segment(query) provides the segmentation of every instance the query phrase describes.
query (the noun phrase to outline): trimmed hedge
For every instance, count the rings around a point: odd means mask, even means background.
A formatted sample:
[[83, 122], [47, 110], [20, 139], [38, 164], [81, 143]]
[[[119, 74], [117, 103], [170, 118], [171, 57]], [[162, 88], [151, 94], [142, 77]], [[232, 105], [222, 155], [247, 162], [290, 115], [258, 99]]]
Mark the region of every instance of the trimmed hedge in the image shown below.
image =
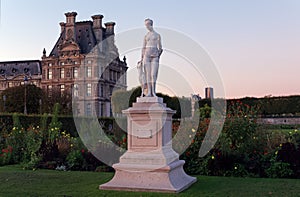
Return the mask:
[[[62, 131], [66, 131], [72, 135], [70, 136], [77, 137], [78, 137], [76, 126], [74, 121], [73, 116], [58, 116], [58, 120], [62, 123], [62, 127], [61, 129]], [[42, 115], [30, 115], [18, 114], [22, 127], [27, 128], [30, 126], [36, 126], [40, 125]], [[11, 131], [13, 127], [13, 121], [12, 114], [1, 114], [0, 117], [0, 135], [1, 137], [1, 133], [7, 131]], [[114, 129], [116, 125], [114, 118], [106, 117], [100, 117], [99, 116], [98, 121], [104, 122], [104, 128], [108, 128], [111, 124]], [[47, 125], [49, 125], [51, 121], [52, 115], [49, 115], [47, 119]]]

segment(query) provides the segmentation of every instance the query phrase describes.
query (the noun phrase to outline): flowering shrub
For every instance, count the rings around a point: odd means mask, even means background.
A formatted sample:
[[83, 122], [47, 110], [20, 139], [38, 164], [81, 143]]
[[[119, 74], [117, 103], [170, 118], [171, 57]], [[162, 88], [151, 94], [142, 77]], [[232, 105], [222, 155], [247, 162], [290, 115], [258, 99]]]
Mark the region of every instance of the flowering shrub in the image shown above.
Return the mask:
[[218, 141], [212, 150], [203, 158], [198, 157], [198, 153], [209, 125], [209, 112], [212, 113], [207, 105], [199, 110], [200, 118], [199, 125], [195, 125], [192, 120], [189, 124], [180, 125], [176, 122], [173, 126], [173, 133], [177, 134], [181, 133], [182, 137], [177, 141], [173, 141], [173, 145], [176, 151], [180, 153], [180, 146], [185, 147], [187, 142], [192, 144], [189, 147], [180, 157], [186, 161], [184, 168], [188, 173], [193, 174], [224, 176], [236, 176], [243, 177], [247, 176], [264, 177], [275, 177], [279, 178], [286, 177], [300, 177], [300, 132], [296, 129], [293, 131], [286, 132], [282, 130], [276, 131], [270, 129], [263, 125], [258, 125], [256, 122], [258, 107], [249, 106], [239, 101], [230, 103], [227, 111], [227, 115], [223, 129]]
[[[210, 122], [210, 114], [212, 111], [207, 104], [197, 112], [199, 115], [194, 117], [199, 119], [176, 121], [173, 122], [173, 149], [181, 154], [180, 158], [186, 161], [184, 167], [187, 173], [193, 174], [227, 176], [239, 176], [243, 177], [247, 176], [264, 177], [287, 177], [300, 178], [300, 131], [296, 128], [288, 128], [275, 130], [263, 125], [256, 124], [256, 114], [257, 108], [246, 105], [240, 102], [229, 104], [226, 120], [223, 129], [218, 141], [212, 150], [204, 157], [198, 157], [199, 151]], [[1, 133], [0, 144], [0, 165], [18, 163], [22, 163], [25, 169], [29, 169], [44, 168], [62, 170], [86, 170], [109, 171], [113, 170], [99, 161], [89, 152], [80, 139], [66, 131], [62, 131], [62, 125], [57, 118], [58, 111], [53, 114], [51, 124], [47, 124], [48, 115], [43, 115], [39, 125], [26, 126], [26, 129], [21, 125], [17, 114], [13, 114], [13, 124], [10, 130]], [[127, 135], [118, 127], [106, 125], [100, 122], [106, 137], [99, 139], [106, 140], [110, 140], [120, 147], [125, 149], [127, 146]], [[99, 140], [92, 131], [98, 131], [95, 129], [89, 129], [87, 133], [91, 142]], [[104, 141], [94, 148], [109, 148]], [[88, 126], [83, 124], [83, 127], [88, 128]], [[99, 124], [96, 120], [94, 124]]]
[[18, 115], [17, 114], [13, 114], [13, 126], [12, 130], [8, 135], [6, 139], [6, 145], [12, 147], [12, 153], [10, 163], [17, 163], [24, 160], [24, 150], [26, 146], [26, 145], [24, 140], [25, 134], [26, 136], [24, 128], [21, 126]]
[[0, 157], [0, 166], [3, 165], [9, 164], [11, 161], [13, 148], [10, 146], [8, 146], [8, 147], [1, 150]]
[[41, 160], [41, 156], [39, 152], [40, 148], [42, 144], [43, 136], [39, 129], [39, 126], [35, 127], [31, 126], [27, 129], [26, 135], [24, 137], [25, 146], [24, 151], [24, 159], [23, 157], [24, 168], [29, 169], [34, 169], [38, 167], [39, 163]]

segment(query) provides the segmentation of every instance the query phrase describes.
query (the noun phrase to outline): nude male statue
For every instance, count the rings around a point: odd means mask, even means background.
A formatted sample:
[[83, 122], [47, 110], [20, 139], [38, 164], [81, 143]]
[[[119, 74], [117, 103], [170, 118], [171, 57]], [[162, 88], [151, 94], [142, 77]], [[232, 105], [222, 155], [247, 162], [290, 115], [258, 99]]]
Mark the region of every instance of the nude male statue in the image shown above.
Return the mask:
[[163, 50], [162, 51], [161, 37], [158, 33], [154, 31], [153, 26], [153, 22], [150, 18], [145, 20], [145, 25], [147, 29], [149, 32], [145, 35], [143, 44], [141, 62], [143, 63], [147, 88], [147, 93], [146, 97], [157, 97], [156, 94], [156, 84], [159, 66], [159, 59], [161, 55]]

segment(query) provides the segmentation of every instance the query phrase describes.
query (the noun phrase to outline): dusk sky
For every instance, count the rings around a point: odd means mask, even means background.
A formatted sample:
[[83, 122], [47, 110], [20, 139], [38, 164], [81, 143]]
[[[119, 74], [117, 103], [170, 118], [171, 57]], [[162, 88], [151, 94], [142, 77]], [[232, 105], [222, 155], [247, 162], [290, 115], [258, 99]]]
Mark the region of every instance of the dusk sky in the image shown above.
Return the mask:
[[[60, 0], [44, 1], [28, 0], [24, 1], [10, 0], [0, 0], [1, 4], [0, 33], [0, 61], [41, 59], [43, 48], [46, 48], [48, 55], [60, 34], [59, 22], [65, 21], [65, 12], [74, 11], [78, 13], [76, 21], [91, 20], [90, 16], [97, 14], [104, 14], [103, 22], [116, 21], [115, 34], [138, 28], [144, 28], [144, 18], [150, 18], [154, 20], [154, 27], [168, 28], [181, 33], [192, 39], [205, 49], [215, 63], [218, 71], [223, 81], [226, 98], [238, 98], [248, 96], [262, 97], [268, 95], [279, 96], [300, 94], [300, 8], [300, 0], [252, 0], [244, 1], [236, 0], [218, 1], [214, 0], [206, 1], [197, 0], [191, 1], [152, 0], [148, 1], [104, 1], [94, 0], [90, 1], [74, 0]], [[204, 87], [199, 85], [193, 92], [204, 96]], [[135, 56], [129, 56], [128, 67], [133, 68], [138, 59], [129, 59]], [[182, 91], [179, 95], [189, 96], [186, 92]], [[129, 87], [135, 85], [129, 80]], [[186, 72], [183, 77], [191, 77]], [[142, 38], [138, 38], [142, 44]], [[165, 55], [165, 59], [171, 56]], [[176, 64], [174, 60], [172, 64]]]

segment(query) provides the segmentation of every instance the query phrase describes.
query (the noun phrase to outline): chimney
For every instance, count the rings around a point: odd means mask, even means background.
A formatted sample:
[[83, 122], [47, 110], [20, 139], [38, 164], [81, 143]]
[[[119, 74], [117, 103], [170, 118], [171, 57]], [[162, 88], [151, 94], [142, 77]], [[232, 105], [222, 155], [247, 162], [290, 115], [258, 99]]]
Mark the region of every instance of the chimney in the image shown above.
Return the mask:
[[93, 17], [92, 15], [93, 23], [93, 27], [96, 38], [98, 43], [102, 41], [102, 23], [103, 15], [94, 15]]
[[107, 22], [106, 24], [105, 22], [106, 30], [106, 35], [113, 35], [114, 34], [114, 30], [115, 22]]
[[69, 25], [75, 25], [77, 13], [75, 12], [67, 12], [69, 13], [65, 13], [66, 19], [66, 24]]
[[93, 17], [92, 15], [93, 23], [93, 27], [94, 29], [98, 28], [102, 28], [102, 23], [103, 15], [94, 15]]
[[61, 28], [61, 34], [65, 29], [65, 23], [63, 22], [58, 23], [60, 24]]
[[75, 41], [76, 39], [75, 25], [76, 21], [76, 17], [77, 13], [75, 12], [67, 12], [69, 13], [65, 13], [66, 18], [65, 31], [65, 40], [68, 41]]

